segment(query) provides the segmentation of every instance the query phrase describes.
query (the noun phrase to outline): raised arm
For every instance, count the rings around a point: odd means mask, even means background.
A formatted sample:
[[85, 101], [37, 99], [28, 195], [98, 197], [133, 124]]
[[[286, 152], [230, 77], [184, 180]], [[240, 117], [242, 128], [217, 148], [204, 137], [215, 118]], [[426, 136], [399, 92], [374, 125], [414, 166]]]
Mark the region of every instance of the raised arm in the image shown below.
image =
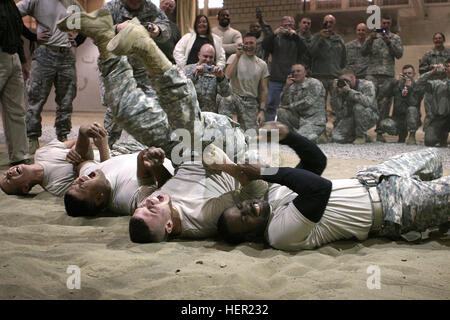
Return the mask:
[[163, 165], [165, 157], [165, 152], [160, 148], [152, 147], [147, 149], [140, 152], [137, 158], [137, 176], [139, 185], [148, 185], [157, 184], [158, 188], [165, 184], [172, 176], [167, 169]]

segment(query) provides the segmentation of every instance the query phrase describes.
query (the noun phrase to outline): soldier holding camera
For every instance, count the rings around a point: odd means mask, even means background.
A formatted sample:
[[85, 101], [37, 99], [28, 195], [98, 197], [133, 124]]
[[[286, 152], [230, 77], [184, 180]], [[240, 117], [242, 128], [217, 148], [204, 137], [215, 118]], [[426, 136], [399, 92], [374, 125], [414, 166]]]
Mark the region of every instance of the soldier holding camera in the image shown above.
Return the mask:
[[186, 65], [184, 69], [187, 77], [191, 79], [196, 89], [197, 99], [201, 110], [211, 112], [218, 113], [219, 109], [217, 101], [217, 95], [224, 97], [229, 97], [232, 92], [230, 84], [223, 71], [220, 67], [213, 65], [215, 57], [215, 48], [210, 44], [204, 44], [200, 49], [198, 56], [199, 61], [195, 64]]
[[398, 143], [404, 143], [409, 132], [407, 143], [409, 145], [416, 145], [415, 134], [421, 123], [420, 118], [420, 103], [422, 98], [422, 94], [418, 89], [414, 81], [415, 73], [415, 68], [411, 65], [408, 64], [402, 67], [402, 74], [400, 74], [395, 82], [391, 82], [385, 87], [381, 88], [381, 94], [386, 97], [394, 97], [394, 104], [392, 118], [383, 119], [380, 123], [380, 127], [384, 133], [385, 132], [391, 135], [399, 135]]
[[377, 95], [377, 103], [379, 119], [376, 130], [377, 134], [377, 141], [382, 142], [386, 142], [383, 136], [383, 132], [379, 127], [379, 122], [384, 119], [388, 118], [392, 101], [392, 97], [384, 97], [381, 93], [381, 88], [390, 85], [394, 82], [395, 70], [395, 59], [400, 59], [403, 54], [403, 46], [400, 37], [390, 31], [393, 19], [389, 16], [383, 16], [381, 20], [381, 25], [382, 29], [378, 29], [372, 30], [368, 38], [362, 46], [362, 55], [369, 57], [369, 62], [366, 74], [366, 79], [371, 81], [375, 84]]
[[313, 142], [317, 142], [318, 137], [325, 131], [326, 123], [325, 105], [326, 101], [326, 93], [322, 83], [317, 79], [306, 77], [307, 71], [303, 65], [299, 64], [292, 65], [292, 72], [287, 78], [285, 86], [281, 95], [281, 101], [278, 112], [278, 121], [287, 125], [291, 129]]
[[252, 129], [257, 129], [264, 121], [268, 88], [268, 80], [269, 74], [267, 64], [255, 55], [257, 43], [255, 35], [249, 33], [244, 36], [242, 45], [238, 46], [237, 52], [229, 57], [225, 73], [230, 80], [232, 85], [233, 91], [232, 99], [224, 99], [220, 113], [224, 114], [231, 117], [236, 113], [239, 122], [243, 130]]
[[[333, 80], [339, 76], [339, 72], [347, 65], [347, 53], [344, 41], [341, 36], [337, 34], [334, 30], [336, 23], [336, 18], [332, 15], [326, 15], [323, 20], [323, 26], [321, 31], [313, 36], [310, 47], [309, 48], [312, 61], [311, 66], [312, 76], [322, 82], [327, 94], [332, 92], [333, 86]], [[328, 142], [328, 137], [324, 134], [319, 138], [318, 143], [324, 143]]]
[[362, 79], [357, 79], [353, 71], [349, 69], [343, 69], [340, 73], [339, 77], [333, 81], [333, 91], [330, 102], [333, 109], [336, 113], [336, 120], [334, 124], [334, 129], [332, 137], [333, 142], [344, 143], [363, 144], [367, 142], [367, 138], [366, 131], [376, 124], [377, 118], [375, 99], [375, 89], [374, 84], [370, 81]]
[[[417, 80], [416, 84], [418, 88], [426, 93], [429, 97], [429, 101], [430, 105], [425, 118], [424, 127], [425, 136], [424, 143], [425, 145], [434, 147], [438, 142], [441, 147], [447, 147], [448, 143], [448, 136], [450, 129], [450, 59], [447, 59], [445, 64], [439, 64], [430, 71], [425, 73]], [[439, 75], [442, 75], [437, 79], [435, 78]]]
[[283, 16], [280, 27], [277, 28], [272, 35], [265, 37], [263, 41], [263, 46], [264, 50], [272, 55], [272, 60], [270, 74], [269, 89], [267, 107], [267, 111], [265, 115], [265, 120], [267, 121], [275, 119], [277, 108], [280, 102], [280, 97], [284, 84], [293, 64], [303, 63], [302, 59], [304, 55], [308, 50], [303, 40], [298, 35], [295, 30], [294, 18], [290, 16]]

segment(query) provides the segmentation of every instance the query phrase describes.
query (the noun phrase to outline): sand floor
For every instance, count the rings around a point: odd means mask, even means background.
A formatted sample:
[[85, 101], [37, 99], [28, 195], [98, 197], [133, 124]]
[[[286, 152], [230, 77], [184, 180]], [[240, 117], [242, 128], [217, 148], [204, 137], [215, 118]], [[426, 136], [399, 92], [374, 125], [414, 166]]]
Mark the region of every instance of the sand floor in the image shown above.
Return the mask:
[[[0, 191], [0, 299], [450, 299], [450, 279], [449, 274], [450, 252], [450, 236], [436, 230], [430, 234], [430, 239], [417, 244], [376, 239], [362, 241], [338, 241], [316, 250], [293, 253], [279, 251], [253, 243], [231, 246], [214, 240], [194, 241], [175, 241], [157, 244], [133, 244], [128, 237], [128, 217], [71, 218], [64, 213], [63, 200], [42, 191], [41, 187], [35, 187], [28, 197], [7, 196]], [[360, 159], [346, 160], [331, 158], [324, 174], [326, 178], [347, 178], [353, 176], [357, 165], [378, 163], [374, 161]], [[68, 289], [67, 283], [71, 274], [66, 272], [72, 264], [80, 268], [80, 289]], [[381, 289], [369, 289], [367, 285], [368, 278], [372, 275], [370, 266], [379, 267]], [[5, 144], [0, 146], [0, 173], [8, 167]], [[294, 164], [295, 158], [288, 155], [283, 161]], [[450, 174], [448, 167], [444, 174]]]

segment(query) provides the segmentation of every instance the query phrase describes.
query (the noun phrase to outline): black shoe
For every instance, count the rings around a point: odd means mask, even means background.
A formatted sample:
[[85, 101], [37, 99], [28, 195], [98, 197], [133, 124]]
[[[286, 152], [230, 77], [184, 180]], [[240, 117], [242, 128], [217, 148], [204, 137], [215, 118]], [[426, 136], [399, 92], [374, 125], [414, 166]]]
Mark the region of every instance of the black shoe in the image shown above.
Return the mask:
[[10, 163], [10, 167], [12, 167], [20, 164], [24, 164], [28, 165], [31, 164], [31, 160], [29, 159], [23, 159], [23, 160], [12, 162]]

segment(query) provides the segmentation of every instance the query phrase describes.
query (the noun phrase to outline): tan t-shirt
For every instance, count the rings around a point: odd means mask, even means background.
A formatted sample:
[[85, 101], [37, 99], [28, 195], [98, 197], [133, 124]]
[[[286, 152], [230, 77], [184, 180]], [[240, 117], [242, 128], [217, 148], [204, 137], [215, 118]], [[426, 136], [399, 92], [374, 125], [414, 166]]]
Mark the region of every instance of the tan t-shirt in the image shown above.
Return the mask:
[[[65, 144], [55, 139], [37, 150], [34, 157], [35, 163], [41, 165], [44, 171], [44, 177], [42, 187], [51, 194], [57, 196], [63, 196], [77, 176], [73, 165], [67, 162], [66, 159], [67, 154], [70, 150]], [[94, 158], [99, 160], [99, 154], [96, 149], [94, 152]]]
[[178, 211], [180, 215], [182, 229], [181, 238], [194, 238], [198, 239], [216, 235], [217, 231], [217, 223], [220, 216], [224, 210], [235, 205], [235, 201], [240, 201], [244, 199], [261, 199], [267, 190], [267, 183], [261, 180], [255, 181], [242, 188], [238, 182], [234, 178], [227, 174], [222, 172], [216, 173], [207, 173], [201, 162], [186, 162], [181, 165], [173, 178], [166, 182], [160, 189], [149, 196], [150, 198], [162, 193], [168, 194], [171, 198], [172, 204]]
[[[250, 56], [250, 57], [244, 54], [240, 57], [237, 67], [237, 76], [231, 76], [231, 82], [233, 93], [246, 97], [259, 98], [259, 85], [261, 80], [270, 76], [266, 62], [259, 58], [255, 56]], [[236, 54], [232, 54], [227, 61], [227, 65], [230, 65], [236, 58]]]
[[290, 251], [316, 248], [333, 241], [344, 239], [356, 238], [364, 241], [368, 236], [372, 223], [372, 205], [366, 188], [356, 179], [340, 179], [332, 181], [332, 191], [323, 216], [318, 223], [314, 223], [302, 215], [291, 201], [298, 195], [287, 187], [276, 184], [270, 185], [268, 198], [272, 211], [266, 234], [266, 239], [271, 246], [278, 249]]

